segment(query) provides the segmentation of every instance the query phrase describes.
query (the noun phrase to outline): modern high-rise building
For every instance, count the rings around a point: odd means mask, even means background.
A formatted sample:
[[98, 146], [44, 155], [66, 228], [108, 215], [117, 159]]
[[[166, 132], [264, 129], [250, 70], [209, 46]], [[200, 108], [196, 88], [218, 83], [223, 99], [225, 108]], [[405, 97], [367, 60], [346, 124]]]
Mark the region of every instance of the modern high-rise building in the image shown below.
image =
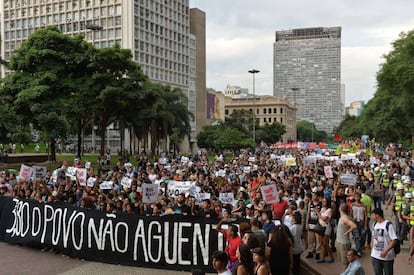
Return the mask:
[[328, 28], [320, 27], [315, 28], [307, 28], [295, 29], [284, 31], [276, 31], [276, 37], [274, 45], [274, 95], [279, 97], [288, 96], [289, 100], [295, 101], [297, 110], [296, 118], [299, 121], [305, 120], [315, 124], [318, 129], [331, 133], [340, 123], [342, 119], [344, 111], [344, 103], [341, 96], [341, 27], [332, 27]]
[[[122, 48], [131, 49], [134, 60], [140, 64], [142, 70], [152, 81], [165, 84], [182, 89], [189, 98], [189, 109], [194, 115], [195, 119], [191, 125], [190, 143], [195, 141], [195, 134], [197, 126], [197, 99], [205, 103], [205, 98], [197, 98], [198, 93], [206, 95], [205, 88], [205, 68], [196, 68], [205, 64], [205, 37], [197, 37], [197, 34], [203, 34], [202, 26], [205, 28], [205, 16], [203, 12], [196, 9], [192, 12], [189, 6], [189, 0], [1, 0], [0, 5], [0, 26], [1, 46], [0, 56], [7, 61], [13, 53], [14, 49], [18, 48], [36, 29], [55, 24], [62, 32], [72, 35], [77, 34], [84, 34], [87, 41], [92, 42], [97, 48], [108, 47], [118, 43]], [[192, 33], [190, 29], [190, 23], [192, 19], [190, 13], [194, 15], [197, 25], [197, 33]], [[8, 73], [2, 65], [1, 77]], [[198, 82], [204, 71], [204, 78]], [[199, 58], [203, 62], [196, 62]]]

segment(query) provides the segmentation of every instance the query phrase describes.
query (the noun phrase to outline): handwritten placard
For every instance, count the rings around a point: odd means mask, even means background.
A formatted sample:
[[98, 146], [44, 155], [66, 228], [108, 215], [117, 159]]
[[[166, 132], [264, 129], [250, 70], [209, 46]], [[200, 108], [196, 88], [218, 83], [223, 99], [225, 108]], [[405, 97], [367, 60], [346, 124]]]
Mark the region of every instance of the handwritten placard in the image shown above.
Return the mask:
[[142, 196], [143, 203], [152, 203], [157, 201], [158, 197], [158, 186], [155, 184], [150, 184], [144, 183], [142, 186], [143, 194], [143, 198]]
[[269, 185], [261, 186], [261, 190], [262, 196], [266, 204], [272, 204], [279, 201], [279, 198], [276, 186], [275, 184], [273, 184]]
[[340, 176], [341, 182], [342, 184], [351, 185], [355, 185], [356, 183], [356, 175], [352, 174], [343, 174]]

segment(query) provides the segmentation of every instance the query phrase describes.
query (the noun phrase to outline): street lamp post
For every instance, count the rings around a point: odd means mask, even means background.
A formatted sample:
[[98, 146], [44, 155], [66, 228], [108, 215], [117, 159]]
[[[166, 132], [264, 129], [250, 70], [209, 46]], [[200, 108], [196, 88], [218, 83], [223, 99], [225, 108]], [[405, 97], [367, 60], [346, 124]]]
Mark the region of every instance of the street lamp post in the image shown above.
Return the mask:
[[[103, 27], [95, 24], [87, 24], [85, 28], [92, 31], [92, 44], [95, 48], [95, 32], [103, 30]], [[92, 131], [91, 143], [92, 151], [95, 152], [96, 148], [96, 133], [95, 131], [97, 127], [96, 127], [93, 122]], [[102, 151], [101, 154], [103, 154]]]
[[255, 74], [259, 73], [260, 71], [256, 69], [252, 69], [252, 70], [247, 71], [253, 75], [253, 136], [254, 146], [256, 146], [256, 142], [255, 123], [255, 116], [256, 112], [255, 107]]

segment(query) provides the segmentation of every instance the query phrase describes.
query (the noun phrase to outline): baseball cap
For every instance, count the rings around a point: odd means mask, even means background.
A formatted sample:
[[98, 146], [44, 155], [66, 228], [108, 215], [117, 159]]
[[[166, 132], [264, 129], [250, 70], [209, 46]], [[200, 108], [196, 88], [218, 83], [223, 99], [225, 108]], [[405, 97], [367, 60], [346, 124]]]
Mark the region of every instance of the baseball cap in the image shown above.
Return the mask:
[[406, 199], [411, 199], [412, 197], [412, 193], [406, 193], [405, 196]]
[[253, 204], [247, 204], [246, 207], [247, 208], [251, 210], [253, 208]]
[[404, 188], [403, 184], [399, 183], [398, 182], [396, 189], [399, 190], [404, 190]]

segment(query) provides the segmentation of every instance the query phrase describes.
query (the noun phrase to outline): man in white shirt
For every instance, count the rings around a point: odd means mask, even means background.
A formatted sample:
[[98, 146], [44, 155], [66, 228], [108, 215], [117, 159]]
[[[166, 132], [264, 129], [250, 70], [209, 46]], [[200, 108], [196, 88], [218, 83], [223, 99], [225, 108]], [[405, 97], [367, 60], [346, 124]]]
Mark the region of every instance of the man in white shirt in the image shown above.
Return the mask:
[[375, 274], [376, 275], [393, 275], [393, 265], [395, 256], [394, 249], [393, 249], [397, 242], [397, 237], [392, 223], [384, 219], [383, 209], [377, 208], [372, 211], [371, 215], [373, 220], [375, 221], [372, 236], [372, 246], [371, 256], [372, 264]]

